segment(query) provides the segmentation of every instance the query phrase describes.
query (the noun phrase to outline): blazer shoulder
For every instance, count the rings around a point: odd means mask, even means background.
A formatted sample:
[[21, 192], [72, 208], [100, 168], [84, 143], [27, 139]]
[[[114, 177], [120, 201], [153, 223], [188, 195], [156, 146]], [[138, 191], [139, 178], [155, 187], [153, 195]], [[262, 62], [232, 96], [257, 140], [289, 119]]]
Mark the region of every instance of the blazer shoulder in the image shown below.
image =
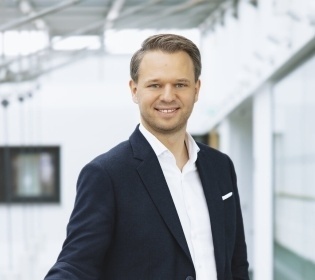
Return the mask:
[[127, 139], [126, 141], [120, 143], [106, 152], [102, 154], [99, 155], [89, 162], [87, 165], [97, 165], [103, 168], [104, 168], [117, 165], [117, 164], [122, 165], [120, 164], [125, 163], [129, 161], [127, 160], [133, 157], [131, 148], [130, 143]]
[[198, 155], [198, 159], [200, 159], [200, 163], [203, 164], [207, 164], [207, 163], [212, 166], [218, 171], [227, 170], [234, 170], [234, 166], [232, 161], [230, 157], [226, 154], [220, 151], [201, 143], [197, 143], [200, 149], [200, 155]]
[[201, 152], [204, 153], [209, 156], [214, 157], [218, 159], [227, 160], [225, 159], [230, 159], [228, 155], [222, 152], [207, 145], [199, 142], [196, 142], [199, 147]]

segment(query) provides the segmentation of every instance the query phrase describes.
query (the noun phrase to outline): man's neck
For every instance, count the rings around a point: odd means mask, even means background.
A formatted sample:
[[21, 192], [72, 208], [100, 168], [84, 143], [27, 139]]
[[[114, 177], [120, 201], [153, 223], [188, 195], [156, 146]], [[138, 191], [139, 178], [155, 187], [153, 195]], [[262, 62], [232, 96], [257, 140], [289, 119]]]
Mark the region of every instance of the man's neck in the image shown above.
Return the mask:
[[176, 160], [176, 164], [181, 171], [182, 169], [187, 162], [189, 158], [188, 150], [185, 142], [186, 134], [185, 130], [172, 134], [154, 134], [157, 139], [173, 154]]

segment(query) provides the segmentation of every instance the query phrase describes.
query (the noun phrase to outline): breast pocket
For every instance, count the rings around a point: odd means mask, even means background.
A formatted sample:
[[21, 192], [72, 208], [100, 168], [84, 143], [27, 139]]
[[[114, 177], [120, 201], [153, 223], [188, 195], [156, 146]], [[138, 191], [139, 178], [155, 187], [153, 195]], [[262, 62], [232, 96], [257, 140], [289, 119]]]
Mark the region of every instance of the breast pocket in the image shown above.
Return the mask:
[[231, 197], [232, 197], [233, 193], [234, 192], [230, 192], [222, 196], [222, 200], [225, 200]]

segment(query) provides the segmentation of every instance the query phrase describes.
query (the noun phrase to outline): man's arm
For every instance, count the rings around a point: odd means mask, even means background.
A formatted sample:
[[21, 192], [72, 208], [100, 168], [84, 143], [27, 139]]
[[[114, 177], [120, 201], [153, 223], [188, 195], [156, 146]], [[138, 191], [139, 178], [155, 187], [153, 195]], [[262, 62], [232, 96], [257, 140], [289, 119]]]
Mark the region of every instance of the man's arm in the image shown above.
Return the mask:
[[101, 269], [105, 255], [110, 244], [113, 234], [115, 210], [114, 199], [114, 195], [110, 178], [106, 171], [96, 163], [91, 163], [83, 168], [78, 179], [76, 200], [67, 229], [67, 237], [57, 261], [48, 273], [44, 280], [55, 280], [59, 279], [76, 280], [95, 280], [100, 278]]
[[246, 246], [244, 230], [240, 202], [237, 185], [237, 179], [235, 171], [234, 166], [230, 158], [229, 159], [230, 167], [233, 185], [233, 192], [235, 196], [236, 208], [236, 228], [235, 241], [234, 250], [232, 258], [231, 268], [232, 270], [233, 280], [249, 280], [248, 269], [249, 265], [247, 259], [247, 248]]

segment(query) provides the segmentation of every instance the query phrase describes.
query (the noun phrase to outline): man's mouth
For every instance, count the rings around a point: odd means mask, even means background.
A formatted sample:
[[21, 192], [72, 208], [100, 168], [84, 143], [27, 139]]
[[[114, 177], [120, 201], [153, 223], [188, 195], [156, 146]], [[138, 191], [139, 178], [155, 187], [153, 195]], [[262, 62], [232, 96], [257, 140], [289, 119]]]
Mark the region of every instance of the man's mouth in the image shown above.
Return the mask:
[[176, 111], [178, 109], [174, 108], [176, 109], [155, 109], [158, 111], [162, 113], [172, 113]]

